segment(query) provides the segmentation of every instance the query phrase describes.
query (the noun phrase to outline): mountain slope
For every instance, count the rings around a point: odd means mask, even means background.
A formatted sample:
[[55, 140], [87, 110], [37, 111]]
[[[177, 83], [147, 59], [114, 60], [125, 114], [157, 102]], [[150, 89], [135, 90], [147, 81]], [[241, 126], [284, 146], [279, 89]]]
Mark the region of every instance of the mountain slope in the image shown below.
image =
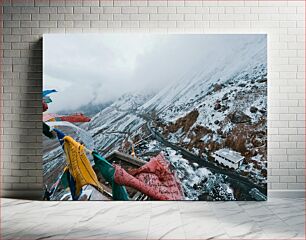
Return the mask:
[[165, 88], [140, 108], [145, 112], [154, 112], [155, 125], [167, 140], [184, 147], [202, 157], [207, 158], [216, 150], [222, 148], [230, 148], [242, 154], [247, 158], [240, 170], [242, 174], [249, 175], [259, 182], [266, 184], [267, 162], [266, 142], [267, 138], [267, 61], [265, 39], [264, 37], [255, 41], [246, 43], [241, 50], [221, 59], [219, 64], [207, 67], [202, 65], [199, 71], [189, 75], [189, 78], [185, 77], [180, 81]]
[[138, 107], [142, 105], [150, 96], [146, 96], [139, 94], [125, 94], [111, 105], [100, 112], [93, 117], [87, 128], [92, 136], [94, 140], [97, 149], [104, 153], [104, 154], [114, 150], [119, 149], [124, 141], [128, 139], [128, 137], [134, 134], [145, 122], [143, 119], [136, 114]]
[[146, 120], [140, 117], [144, 114], [149, 115], [154, 119], [153, 124], [165, 138], [173, 143], [185, 148], [203, 158], [209, 160], [214, 151], [223, 148], [230, 148], [241, 153], [246, 159], [244, 163], [238, 172], [251, 178], [257, 183], [265, 184], [267, 171], [267, 154], [266, 149], [267, 133], [267, 70], [266, 37], [253, 37], [251, 40], [239, 43], [223, 55], [216, 55], [205, 61], [197, 63], [179, 80], [174, 80], [162, 89], [154, 97], [138, 94], [127, 94], [123, 96], [101, 112], [94, 116], [88, 128], [93, 137], [97, 147], [104, 154], [116, 149], [124, 149], [131, 141], [143, 143], [141, 148], [136, 145], [136, 151], [147, 156], [146, 150], [151, 143], [150, 139], [145, 141], [149, 134], [144, 127]]
[[[161, 113], [167, 110], [167, 108], [184, 107], [184, 111], [187, 111], [186, 107], [194, 107], [191, 104], [195, 99], [200, 98], [207, 93], [212, 85], [217, 83], [221, 84], [238, 75], [242, 75], [245, 73], [252, 72], [253, 68], [262, 64], [266, 66], [266, 52], [265, 37], [260, 37], [253, 41], [244, 43], [244, 45], [234, 49], [225, 55], [211, 56], [211, 60], [208, 65], [201, 62], [196, 64], [194, 68], [190, 70], [178, 81], [176, 81], [163, 89], [155, 96], [141, 107], [143, 110], [148, 111], [154, 110]], [[169, 116], [169, 111], [167, 115]]]

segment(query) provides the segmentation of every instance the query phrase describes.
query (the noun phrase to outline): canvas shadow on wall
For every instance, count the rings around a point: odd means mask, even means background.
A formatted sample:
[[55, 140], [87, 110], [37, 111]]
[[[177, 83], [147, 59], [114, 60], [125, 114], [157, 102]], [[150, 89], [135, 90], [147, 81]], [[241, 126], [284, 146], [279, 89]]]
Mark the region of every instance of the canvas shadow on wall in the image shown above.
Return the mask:
[[44, 199], [49, 200], [266, 200], [267, 192], [267, 36], [262, 34], [113, 34], [45, 34], [43, 44], [43, 149]]

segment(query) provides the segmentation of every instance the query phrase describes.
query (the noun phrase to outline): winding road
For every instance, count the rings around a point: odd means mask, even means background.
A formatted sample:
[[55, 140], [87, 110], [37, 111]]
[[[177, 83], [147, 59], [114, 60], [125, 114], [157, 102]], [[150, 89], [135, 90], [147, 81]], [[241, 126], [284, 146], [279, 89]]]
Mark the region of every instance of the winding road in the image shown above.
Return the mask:
[[227, 176], [230, 183], [237, 186], [242, 189], [248, 193], [252, 188], [256, 188], [263, 194], [267, 197], [267, 189], [252, 182], [248, 178], [241, 175], [228, 169], [229, 168], [223, 168], [212, 163], [202, 158], [179, 146], [172, 143], [167, 140], [158, 132], [152, 127], [152, 122], [153, 120], [149, 117], [145, 115], [140, 116], [146, 120], [145, 125], [147, 129], [157, 141], [161, 142], [164, 145], [173, 149], [173, 150], [180, 151], [181, 155], [187, 160], [191, 163], [196, 163], [200, 166], [208, 169], [215, 173], [219, 173]]

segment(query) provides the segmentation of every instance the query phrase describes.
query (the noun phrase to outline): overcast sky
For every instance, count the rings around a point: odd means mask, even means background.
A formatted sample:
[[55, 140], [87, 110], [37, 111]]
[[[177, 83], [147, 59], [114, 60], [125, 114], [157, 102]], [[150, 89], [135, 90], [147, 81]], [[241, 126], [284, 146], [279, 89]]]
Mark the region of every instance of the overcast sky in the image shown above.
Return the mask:
[[256, 36], [252, 35], [214, 35], [192, 34], [165, 34], [161, 35], [153, 34], [121, 34], [109, 33], [107, 34], [45, 34], [43, 40], [43, 83], [44, 89], [55, 89], [59, 92], [51, 95], [53, 102], [49, 104], [49, 112], [55, 112], [65, 110], [72, 110], [90, 102], [101, 103], [118, 98], [125, 92], [141, 92], [156, 91], [170, 82], [178, 80], [195, 65], [203, 61], [203, 68], [213, 58], [225, 56], [229, 50], [233, 51], [238, 50], [241, 43], [250, 41]]

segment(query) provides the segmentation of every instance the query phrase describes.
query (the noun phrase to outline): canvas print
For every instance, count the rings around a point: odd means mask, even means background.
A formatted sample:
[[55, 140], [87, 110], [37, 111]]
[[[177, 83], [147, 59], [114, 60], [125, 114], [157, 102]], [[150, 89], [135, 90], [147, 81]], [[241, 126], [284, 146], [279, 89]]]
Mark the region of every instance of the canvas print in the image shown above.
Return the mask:
[[107, 33], [103, 34], [46, 34], [43, 38], [43, 154], [44, 200], [115, 200], [124, 201], [173, 200], [228, 201], [254, 200], [261, 201], [267, 199], [267, 36], [262, 34], [128, 34]]

